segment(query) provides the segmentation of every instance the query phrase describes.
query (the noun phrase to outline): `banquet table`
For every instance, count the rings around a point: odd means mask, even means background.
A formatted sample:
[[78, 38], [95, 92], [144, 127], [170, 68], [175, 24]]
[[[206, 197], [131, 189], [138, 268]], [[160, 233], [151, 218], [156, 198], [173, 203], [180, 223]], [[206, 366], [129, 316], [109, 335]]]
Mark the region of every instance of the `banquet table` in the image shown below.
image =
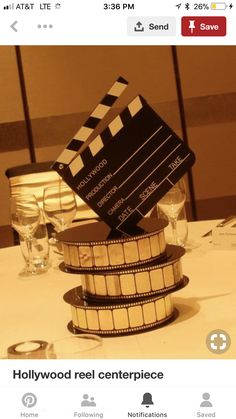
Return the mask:
[[[207, 358], [227, 358], [231, 359], [236, 357], [236, 250], [215, 250], [211, 242], [211, 236], [202, 238], [203, 234], [217, 224], [217, 220], [189, 222], [189, 243], [192, 248], [187, 250], [182, 260], [183, 271], [190, 279], [188, 286], [173, 294], [173, 302], [179, 313], [178, 317], [171, 323], [161, 328], [143, 333], [120, 337], [103, 338], [103, 353], [102, 357], [110, 359], [147, 359], [151, 358], [158, 359], [172, 358], [176, 359]], [[80, 275], [62, 272], [58, 266], [61, 261], [60, 256], [51, 250], [51, 268], [44, 274], [27, 277], [19, 276], [24, 264], [19, 246], [0, 249], [0, 358], [6, 357], [7, 347], [21, 341], [34, 340], [44, 340], [49, 342], [71, 335], [66, 326], [71, 319], [70, 307], [63, 300], [63, 295], [70, 289], [80, 285]], [[206, 336], [215, 329], [223, 329], [231, 336], [231, 346], [227, 352], [217, 355], [209, 351], [206, 345]]]

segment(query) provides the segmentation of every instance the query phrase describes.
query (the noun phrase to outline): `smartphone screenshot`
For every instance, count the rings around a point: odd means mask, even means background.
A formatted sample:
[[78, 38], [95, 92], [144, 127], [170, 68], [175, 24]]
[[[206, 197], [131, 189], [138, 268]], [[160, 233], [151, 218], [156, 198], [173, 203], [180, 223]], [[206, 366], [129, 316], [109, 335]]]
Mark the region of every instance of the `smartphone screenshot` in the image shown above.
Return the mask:
[[0, 0], [0, 178], [1, 184], [0, 231], [0, 381], [1, 394], [0, 415], [3, 419], [37, 418], [43, 419], [102, 418], [107, 419], [146, 418], [190, 419], [199, 418], [235, 419], [235, 401], [236, 345], [236, 191], [235, 187], [236, 125], [236, 2], [162, 0], [107, 2], [99, 0], [66, 0], [21, 2]]

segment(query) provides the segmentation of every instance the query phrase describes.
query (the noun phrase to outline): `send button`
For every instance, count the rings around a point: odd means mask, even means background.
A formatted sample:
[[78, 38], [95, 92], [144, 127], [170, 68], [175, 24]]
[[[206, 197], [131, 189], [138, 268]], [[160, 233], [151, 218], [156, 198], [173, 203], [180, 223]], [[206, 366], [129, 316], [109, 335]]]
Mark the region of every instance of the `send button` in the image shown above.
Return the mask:
[[128, 35], [133, 36], [174, 36], [176, 33], [176, 20], [174, 16], [166, 17], [155, 17], [140, 16], [136, 17], [128, 17]]
[[149, 30], [162, 31], [169, 31], [169, 23], [164, 24], [160, 24], [150, 23], [149, 26]]

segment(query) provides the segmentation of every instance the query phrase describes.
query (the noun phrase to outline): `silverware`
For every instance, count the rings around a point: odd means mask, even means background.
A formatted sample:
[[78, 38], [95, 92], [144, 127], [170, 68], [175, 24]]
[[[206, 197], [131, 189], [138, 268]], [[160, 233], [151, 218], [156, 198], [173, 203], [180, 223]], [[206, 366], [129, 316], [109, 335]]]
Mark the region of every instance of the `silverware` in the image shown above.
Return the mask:
[[[233, 216], [230, 216], [226, 218], [218, 224], [217, 223], [216, 227], [223, 227], [228, 224], [235, 219], [236, 219], [236, 215], [231, 215]], [[212, 234], [212, 230], [209, 231], [202, 236], [202, 237], [206, 237]]]

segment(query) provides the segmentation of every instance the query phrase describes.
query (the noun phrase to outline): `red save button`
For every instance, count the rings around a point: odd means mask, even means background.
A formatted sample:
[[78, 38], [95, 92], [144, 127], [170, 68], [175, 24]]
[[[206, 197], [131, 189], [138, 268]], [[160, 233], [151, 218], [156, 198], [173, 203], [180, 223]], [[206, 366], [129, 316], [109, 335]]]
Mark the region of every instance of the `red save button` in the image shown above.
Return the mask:
[[182, 17], [182, 31], [181, 29], [182, 36], [226, 36], [226, 18], [221, 16], [222, 17], [210, 17], [190, 16]]

